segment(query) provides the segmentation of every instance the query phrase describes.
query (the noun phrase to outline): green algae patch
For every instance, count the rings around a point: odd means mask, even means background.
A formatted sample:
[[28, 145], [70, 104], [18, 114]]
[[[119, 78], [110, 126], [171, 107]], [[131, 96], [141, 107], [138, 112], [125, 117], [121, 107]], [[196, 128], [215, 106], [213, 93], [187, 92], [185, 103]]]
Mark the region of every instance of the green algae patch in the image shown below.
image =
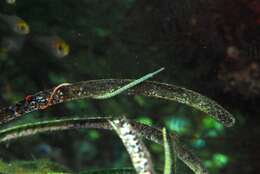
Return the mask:
[[31, 161], [16, 161], [9, 163], [5, 163], [7, 162], [0, 161], [0, 173], [3, 174], [10, 174], [8, 173], [17, 174], [41, 174], [62, 173], [64, 174], [70, 172], [65, 167], [59, 164], [43, 159], [39, 160]]

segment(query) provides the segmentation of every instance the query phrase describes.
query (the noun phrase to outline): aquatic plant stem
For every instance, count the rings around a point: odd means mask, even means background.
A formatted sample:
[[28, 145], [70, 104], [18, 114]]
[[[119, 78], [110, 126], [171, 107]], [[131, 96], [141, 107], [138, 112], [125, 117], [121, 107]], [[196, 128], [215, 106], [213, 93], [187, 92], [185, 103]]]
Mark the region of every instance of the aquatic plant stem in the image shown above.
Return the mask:
[[160, 68], [160, 69], [154, 72], [148, 74], [136, 80], [135, 80], [132, 82], [110, 93], [107, 93], [103, 95], [95, 97], [95, 99], [105, 99], [110, 98], [119, 94], [126, 90], [131, 88], [141, 83], [150, 78], [164, 70], [164, 68]]
[[165, 127], [164, 129], [163, 127], [162, 131], [163, 135], [164, 149], [164, 157], [165, 161], [164, 168], [164, 174], [172, 174], [173, 170], [173, 163], [172, 159], [173, 155], [172, 151], [173, 149], [171, 140], [169, 138], [168, 134]]

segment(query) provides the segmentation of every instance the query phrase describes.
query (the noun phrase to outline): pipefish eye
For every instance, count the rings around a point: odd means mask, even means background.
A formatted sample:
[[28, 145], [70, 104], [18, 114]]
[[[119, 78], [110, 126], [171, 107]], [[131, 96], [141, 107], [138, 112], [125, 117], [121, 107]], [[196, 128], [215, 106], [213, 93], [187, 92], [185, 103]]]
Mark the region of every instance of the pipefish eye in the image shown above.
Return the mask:
[[23, 34], [28, 34], [30, 31], [30, 29], [28, 25], [25, 21], [21, 20], [22, 21], [18, 21], [17, 26], [19, 32]]

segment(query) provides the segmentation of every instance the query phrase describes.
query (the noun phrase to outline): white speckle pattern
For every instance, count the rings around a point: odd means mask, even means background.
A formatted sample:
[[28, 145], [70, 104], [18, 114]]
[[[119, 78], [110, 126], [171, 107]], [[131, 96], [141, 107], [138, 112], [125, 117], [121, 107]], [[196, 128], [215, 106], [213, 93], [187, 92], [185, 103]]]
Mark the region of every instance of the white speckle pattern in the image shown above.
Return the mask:
[[152, 164], [150, 155], [146, 147], [139, 136], [135, 129], [132, 126], [129, 121], [125, 118], [119, 118], [121, 119], [109, 120], [109, 121], [112, 126], [116, 131], [120, 137], [124, 144], [127, 150], [131, 157], [132, 162], [138, 174], [152, 174], [154, 173], [153, 166]]

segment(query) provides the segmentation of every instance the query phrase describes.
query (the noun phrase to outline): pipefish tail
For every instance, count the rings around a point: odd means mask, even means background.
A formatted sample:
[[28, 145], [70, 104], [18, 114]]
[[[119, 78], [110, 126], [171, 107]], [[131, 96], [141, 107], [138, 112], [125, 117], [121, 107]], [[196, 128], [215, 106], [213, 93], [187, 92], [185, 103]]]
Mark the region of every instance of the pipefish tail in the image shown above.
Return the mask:
[[[0, 132], [0, 143], [2, 143], [19, 138], [34, 135], [39, 133], [61, 131], [66, 130], [87, 128], [85, 129], [93, 128], [98, 129], [113, 130], [113, 128], [107, 120], [112, 119], [112, 117], [96, 117], [78, 118], [74, 118], [54, 120], [44, 121], [39, 122], [35, 123], [31, 123], [15, 126], [10, 128], [2, 129]], [[197, 157], [180, 142], [178, 136], [175, 132], [174, 135], [169, 134], [174, 141], [174, 145], [176, 154], [178, 158], [184, 162], [189, 168], [197, 174], [206, 174], [208, 173], [202, 164], [199, 158]], [[163, 134], [160, 128], [153, 127], [137, 122], [133, 120], [129, 120], [129, 121], [138, 134], [144, 138], [151, 141], [162, 145], [164, 144], [163, 139]]]
[[[47, 102], [49, 107], [50, 106], [60, 103], [73, 100], [84, 99], [82, 98], [100, 99], [107, 98], [103, 96], [110, 95], [121, 89], [130, 84], [135, 82], [137, 80], [121, 79], [103, 79], [101, 80], [97, 80], [85, 81], [63, 86], [58, 89], [56, 88], [40, 92], [25, 99], [19, 102], [12, 106], [7, 107], [0, 110], [0, 123], [8, 122], [27, 113], [44, 108], [46, 108]], [[235, 122], [234, 116], [217, 103], [211, 99], [198, 93], [188, 89], [181, 87], [173, 85], [151, 81], [146, 81], [142, 80], [139, 85], [126, 89], [125, 90], [125, 94], [130, 95], [139, 95], [173, 101], [185, 104], [206, 113], [216, 120], [223, 124], [224, 126], [229, 127], [233, 126]], [[52, 102], [49, 101], [51, 95], [52, 97]], [[53, 94], [54, 89], [57, 91]]]

